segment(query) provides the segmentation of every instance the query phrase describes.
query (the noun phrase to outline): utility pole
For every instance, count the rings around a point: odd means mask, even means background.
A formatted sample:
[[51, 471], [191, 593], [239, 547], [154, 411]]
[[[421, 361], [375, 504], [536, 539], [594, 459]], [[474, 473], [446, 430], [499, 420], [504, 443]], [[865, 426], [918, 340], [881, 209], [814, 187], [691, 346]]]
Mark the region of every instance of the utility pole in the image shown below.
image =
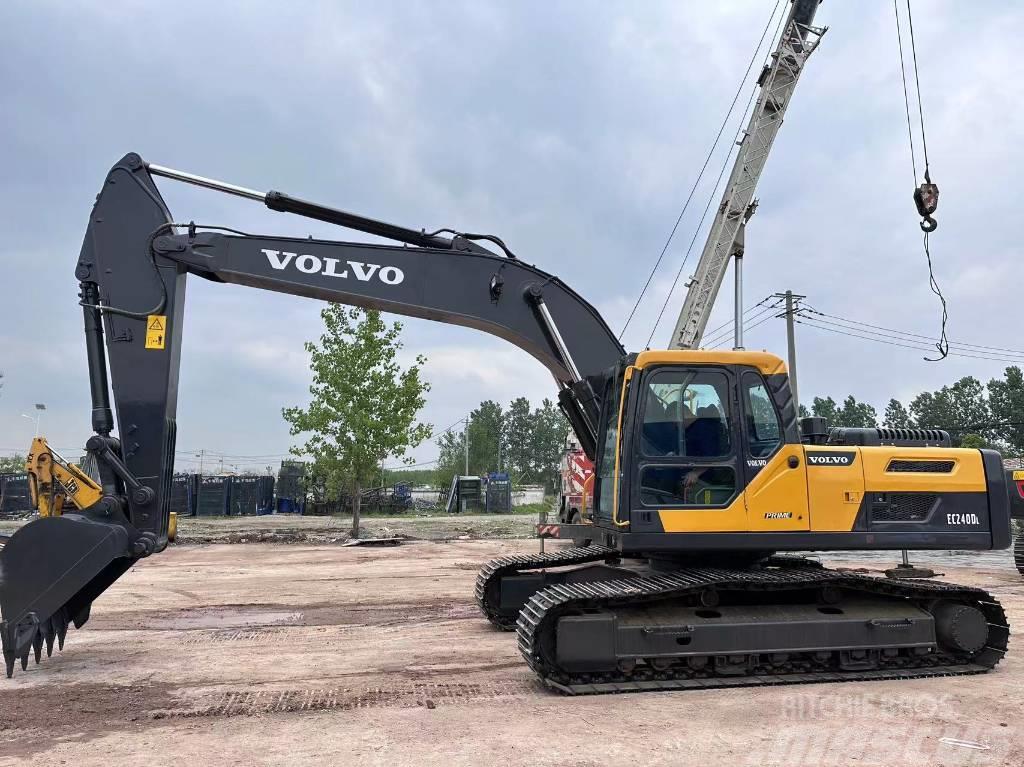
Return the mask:
[[464, 440], [465, 458], [465, 476], [469, 476], [469, 432], [470, 418], [468, 415], [465, 420]]
[[789, 380], [796, 413], [799, 419], [799, 408], [800, 402], [798, 394], [796, 353], [795, 342], [795, 316], [800, 310], [799, 301], [807, 297], [803, 295], [794, 294], [790, 289], [783, 293], [775, 293], [772, 298], [785, 299], [785, 312], [787, 331], [787, 343]]

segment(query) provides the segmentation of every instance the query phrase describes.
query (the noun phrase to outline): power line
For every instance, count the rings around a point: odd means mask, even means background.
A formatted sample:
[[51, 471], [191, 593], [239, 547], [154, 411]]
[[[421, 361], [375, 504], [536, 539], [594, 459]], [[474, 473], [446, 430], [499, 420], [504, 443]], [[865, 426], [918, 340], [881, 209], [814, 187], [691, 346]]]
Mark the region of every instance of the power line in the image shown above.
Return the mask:
[[407, 465], [401, 464], [382, 467], [386, 471], [392, 471], [409, 470], [421, 467], [436, 465], [440, 459], [433, 459], [435, 460]]
[[[708, 348], [712, 347], [733, 336], [735, 330], [734, 321], [730, 321], [721, 326], [723, 329], [716, 333], [706, 334], [702, 340], [702, 346]], [[743, 319], [743, 325], [744, 329], [750, 327], [749, 323], [755, 322], [766, 315], [770, 315], [776, 311], [779, 307], [778, 301], [768, 306], [762, 308], [750, 316]], [[773, 297], [769, 296], [766, 300], [770, 300]]]
[[[744, 332], [750, 331], [758, 327], [771, 319], [779, 318], [781, 315], [775, 314], [773, 311], [758, 321], [750, 325], [744, 324]], [[730, 336], [727, 335], [725, 338], [720, 340], [713, 345], [705, 348], [713, 349], [730, 340]]]
[[[724, 329], [728, 333], [734, 323], [734, 319], [730, 319], [709, 331], [704, 332], [704, 339], [709, 339], [717, 337]], [[760, 301], [744, 310], [741, 316], [744, 317], [755, 309], [761, 306], [766, 302], [771, 299], [771, 296], [767, 296]]]
[[[929, 351], [929, 347], [922, 346], [908, 339], [900, 339], [896, 337], [870, 331], [853, 332], [849, 329], [843, 330], [818, 324], [804, 316], [804, 320], [794, 320], [802, 325], [838, 334], [918, 351]], [[949, 351], [947, 355], [968, 358], [1020, 364], [1023, 360], [982, 354], [971, 354], [959, 351]], [[910, 341], [910, 343], [903, 343], [899, 341]], [[867, 333], [872, 335], [864, 335], [860, 333]]]
[[[844, 323], [862, 326], [901, 336], [908, 336], [926, 341], [929, 345], [934, 343], [934, 338], [923, 334], [910, 332], [864, 322], [820, 311], [812, 305], [805, 305], [804, 310], [812, 314], [830, 318]], [[1012, 355], [1024, 356], [1024, 350], [1018, 350], [1007, 348], [982, 345], [959, 341], [951, 341], [950, 345], [957, 348], [962, 348], [970, 351], [979, 350], [1002, 352]], [[815, 320], [821, 322], [825, 320]]]
[[448, 427], [437, 434], [432, 441], [437, 444], [439, 444], [442, 437], [446, 434], [452, 431], [454, 427], [462, 423], [466, 423], [467, 429], [469, 420], [468, 416], [459, 419], [453, 423]]
[[[728, 341], [733, 340], [734, 334], [734, 328], [731, 328], [713, 337], [703, 340], [701, 344], [703, 348], [715, 348]], [[769, 307], [764, 310], [755, 314], [744, 320], [743, 325], [744, 330], [750, 329], [755, 326], [750, 323], [760, 324], [759, 320], [766, 317], [769, 318], [775, 314], [776, 307]]]
[[621, 340], [636, 312], [673, 239], [675, 234], [703, 176], [723, 134], [755, 61], [762, 46], [766, 35], [782, 1], [778, 0], [762, 32], [759, 40], [725, 116], [719, 128], [713, 143], [706, 156], [696, 179], [691, 187], [683, 206], [649, 275], [618, 337]]

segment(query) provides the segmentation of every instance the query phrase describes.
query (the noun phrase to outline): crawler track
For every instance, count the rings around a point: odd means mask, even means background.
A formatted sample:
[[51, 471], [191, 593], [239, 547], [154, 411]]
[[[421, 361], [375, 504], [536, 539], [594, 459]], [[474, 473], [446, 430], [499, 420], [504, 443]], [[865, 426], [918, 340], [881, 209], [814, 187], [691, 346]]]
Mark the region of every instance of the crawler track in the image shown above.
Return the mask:
[[549, 553], [529, 555], [513, 555], [492, 560], [482, 567], [477, 578], [475, 590], [476, 601], [484, 615], [492, 624], [501, 629], [510, 631], [516, 629], [517, 615], [503, 614], [498, 605], [500, 580], [503, 576], [516, 572], [584, 564], [617, 558], [619, 552], [603, 546], [596, 545], [585, 547], [569, 548]]
[[[1003, 609], [991, 595], [980, 589], [941, 583], [909, 583], [838, 572], [790, 563], [782, 567], [741, 569], [695, 568], [634, 579], [550, 586], [536, 593], [522, 610], [517, 625], [518, 645], [528, 664], [549, 686], [571, 694], [764, 685], [834, 681], [910, 678], [984, 673], [996, 665], [1006, 652], [1009, 629]], [[725, 674], [720, 672], [716, 657], [708, 657], [706, 665], [697, 671], [684, 662], [661, 670], [641, 663], [628, 670], [597, 673], [573, 673], [560, 668], [554, 657], [554, 640], [558, 617], [587, 609], [608, 610], [664, 600], [686, 600], [709, 588], [721, 592], [782, 592], [826, 587], [929, 604], [941, 598], [973, 605], [983, 613], [990, 627], [986, 646], [974, 654], [953, 654], [942, 650], [922, 655], [898, 653], [889, 658], [880, 653], [873, 654], [872, 667], [853, 670], [841, 668], [833, 653], [792, 653], [781, 664], [766, 656], [754, 654], [742, 659], [749, 672], [738, 676], [735, 663]]]
[[1017, 536], [1014, 547], [1014, 556], [1015, 564], [1020, 574], [1024, 576], [1024, 530]]

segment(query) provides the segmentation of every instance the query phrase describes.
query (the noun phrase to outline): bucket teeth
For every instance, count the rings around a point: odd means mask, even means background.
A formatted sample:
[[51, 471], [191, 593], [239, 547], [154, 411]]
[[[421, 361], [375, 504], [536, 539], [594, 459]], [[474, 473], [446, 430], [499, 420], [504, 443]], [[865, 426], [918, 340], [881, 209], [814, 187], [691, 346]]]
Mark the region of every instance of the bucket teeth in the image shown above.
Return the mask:
[[41, 652], [43, 643], [43, 639], [41, 627], [37, 627], [35, 634], [32, 640], [32, 647], [34, 655], [34, 659], [37, 666], [40, 663], [41, 657]]
[[5, 622], [0, 624], [0, 638], [2, 638], [4, 660], [7, 677], [12, 677], [15, 667], [19, 661], [23, 670], [27, 670], [29, 655], [33, 655], [37, 665], [41, 662], [44, 646], [48, 657], [52, 656], [55, 640], [62, 650], [69, 625], [68, 611], [63, 607], [50, 617], [40, 622], [35, 614], [31, 613], [17, 625], [13, 627]]
[[55, 624], [55, 631], [57, 638], [59, 651], [64, 649], [64, 642], [68, 628], [68, 623], [64, 609], [62, 608], [53, 618]]
[[40, 632], [42, 639], [45, 644], [47, 657], [51, 657], [54, 643], [55, 633], [53, 618], [43, 622], [40, 626]]

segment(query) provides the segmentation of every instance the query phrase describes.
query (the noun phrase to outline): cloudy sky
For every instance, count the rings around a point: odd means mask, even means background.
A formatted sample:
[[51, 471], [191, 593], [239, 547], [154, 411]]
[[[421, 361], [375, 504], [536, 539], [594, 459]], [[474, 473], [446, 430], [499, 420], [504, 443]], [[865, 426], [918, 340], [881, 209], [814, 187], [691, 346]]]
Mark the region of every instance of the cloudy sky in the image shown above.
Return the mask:
[[[3, 267], [0, 312], [0, 452], [24, 451], [33, 433], [33, 403], [46, 403], [42, 431], [73, 454], [89, 434], [89, 405], [81, 325], [73, 269], [91, 202], [109, 166], [128, 150], [151, 161], [260, 189], [273, 189], [413, 227], [451, 227], [499, 234], [519, 255], [564, 278], [599, 308], [613, 328], [620, 329], [695, 178], [772, 7], [773, 0], [602, 2], [412, 2], [143, 2], [6, 0], [0, 8], [0, 154], [0, 263]], [[761, 204], [747, 231], [747, 303], [789, 287], [828, 313], [928, 336], [939, 323], [917, 228], [892, 6], [887, 0], [834, 0], [823, 5], [816, 20], [831, 27], [802, 80], [758, 189]], [[1024, 30], [1024, 10], [1012, 2], [961, 3], [917, 0], [915, 18], [932, 172], [941, 188], [940, 229], [931, 239], [936, 273], [949, 301], [951, 340], [1021, 350], [1018, 222], [1024, 108], [1014, 65]], [[178, 414], [181, 467], [198, 450], [227, 455], [225, 467], [275, 465], [291, 443], [279, 409], [306, 401], [309, 378], [302, 343], [320, 335], [319, 305], [311, 301], [193, 279], [189, 284]], [[425, 353], [431, 390], [424, 418], [442, 430], [482, 399], [540, 398], [554, 394], [549, 374], [524, 352], [472, 330], [408, 319], [404, 334], [407, 356]], [[798, 334], [801, 396], [854, 394], [879, 406], [971, 373], [985, 380], [1000, 374], [1005, 362], [962, 357], [931, 365], [918, 352], [801, 327]], [[343, 231], [165, 180], [160, 184], [175, 216], [273, 234], [345, 238]], [[701, 189], [624, 340], [628, 349], [643, 348], [708, 196], [707, 184]], [[785, 353], [784, 325], [774, 319], [750, 331], [746, 346]], [[664, 346], [684, 295], [680, 286], [652, 343]], [[711, 325], [726, 320], [731, 302], [725, 290]], [[429, 462], [437, 448], [424, 444], [414, 456]]]

